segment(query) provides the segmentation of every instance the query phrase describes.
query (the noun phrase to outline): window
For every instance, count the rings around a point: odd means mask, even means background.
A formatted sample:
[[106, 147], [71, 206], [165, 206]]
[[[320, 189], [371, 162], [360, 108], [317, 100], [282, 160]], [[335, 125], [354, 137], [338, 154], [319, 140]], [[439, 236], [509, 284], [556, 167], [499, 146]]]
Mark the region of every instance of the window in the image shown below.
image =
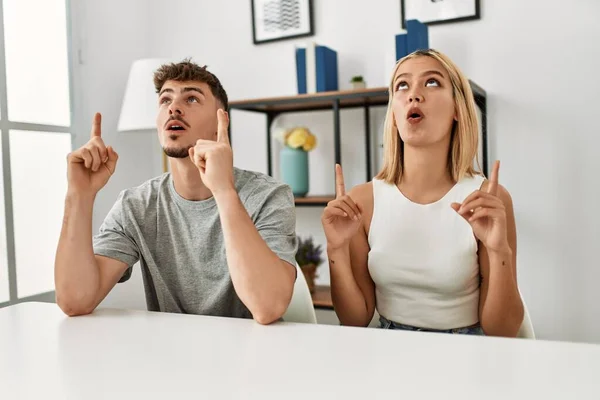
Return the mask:
[[71, 110], [67, 0], [1, 0], [0, 5], [0, 154], [0, 224], [0, 306], [28, 300], [41, 300], [53, 298], [54, 283], [53, 274], [55, 252], [60, 232], [66, 186], [66, 156], [71, 150]]
[[[0, 304], [9, 302], [10, 298], [7, 256], [6, 224], [4, 211], [5, 209], [5, 205], [3, 193], [4, 193], [3, 170], [2, 150], [0, 153]], [[0, 137], [0, 150], [2, 149], [2, 137]]]

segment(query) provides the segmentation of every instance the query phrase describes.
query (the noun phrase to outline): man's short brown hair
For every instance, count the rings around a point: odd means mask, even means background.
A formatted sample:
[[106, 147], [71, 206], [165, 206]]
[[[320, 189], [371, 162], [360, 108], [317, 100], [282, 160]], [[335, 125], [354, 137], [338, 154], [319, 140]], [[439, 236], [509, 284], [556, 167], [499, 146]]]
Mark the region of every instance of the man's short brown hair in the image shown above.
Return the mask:
[[226, 92], [217, 77], [206, 69], [206, 66], [200, 66], [192, 62], [188, 58], [181, 62], [162, 65], [154, 74], [154, 83], [157, 94], [159, 93], [166, 81], [171, 80], [180, 82], [189, 81], [205, 82], [210, 88], [212, 93], [215, 97], [222, 105], [226, 112], [228, 109], [228, 100]]

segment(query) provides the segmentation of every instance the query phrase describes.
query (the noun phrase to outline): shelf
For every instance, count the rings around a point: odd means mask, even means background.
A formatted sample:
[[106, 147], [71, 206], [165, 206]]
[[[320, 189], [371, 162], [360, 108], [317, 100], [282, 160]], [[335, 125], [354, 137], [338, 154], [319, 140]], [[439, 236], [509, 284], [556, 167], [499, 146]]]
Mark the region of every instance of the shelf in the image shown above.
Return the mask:
[[480, 86], [474, 82], [470, 80], [469, 81], [470, 85], [476, 101], [480, 98], [481, 98], [485, 99], [487, 95], [486, 91]]
[[331, 109], [333, 101], [339, 101], [340, 108], [360, 107], [367, 105], [387, 105], [388, 101], [388, 89], [385, 87], [354, 90], [322, 92], [311, 94], [307, 94], [279, 97], [263, 98], [248, 100], [231, 101], [229, 105], [231, 109], [237, 109], [267, 113], [278, 113], [296, 111], [320, 110]]
[[[383, 106], [388, 104], [389, 96], [387, 87], [379, 87], [375, 88], [370, 88], [351, 90], [322, 92], [310, 94], [305, 94], [277, 97], [262, 98], [246, 100], [231, 101], [229, 105], [231, 109], [236, 109], [276, 114], [285, 112], [322, 110], [331, 109], [334, 101], [339, 101], [340, 108], [346, 108], [359, 107], [367, 105], [372, 106]], [[473, 92], [476, 98], [485, 98], [486, 94], [485, 90], [472, 81], [469, 81]]]
[[315, 290], [311, 295], [314, 307], [318, 309], [324, 309], [333, 310], [333, 306], [331, 294], [331, 290], [330, 286], [324, 286], [316, 285]]
[[328, 202], [334, 200], [335, 196], [311, 196], [307, 197], [295, 197], [295, 204], [298, 206], [326, 206]]

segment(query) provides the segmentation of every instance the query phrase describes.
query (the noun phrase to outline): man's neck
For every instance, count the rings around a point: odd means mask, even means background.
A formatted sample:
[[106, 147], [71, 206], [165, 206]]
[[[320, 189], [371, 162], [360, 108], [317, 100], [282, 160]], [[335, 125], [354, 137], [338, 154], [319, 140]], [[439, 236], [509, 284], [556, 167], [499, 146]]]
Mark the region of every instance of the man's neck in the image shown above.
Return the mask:
[[188, 158], [178, 159], [170, 158], [169, 163], [172, 177], [174, 182], [174, 186], [177, 193], [186, 200], [195, 201], [205, 200], [213, 196], [211, 191], [203, 184], [198, 168], [191, 162], [189, 156]]

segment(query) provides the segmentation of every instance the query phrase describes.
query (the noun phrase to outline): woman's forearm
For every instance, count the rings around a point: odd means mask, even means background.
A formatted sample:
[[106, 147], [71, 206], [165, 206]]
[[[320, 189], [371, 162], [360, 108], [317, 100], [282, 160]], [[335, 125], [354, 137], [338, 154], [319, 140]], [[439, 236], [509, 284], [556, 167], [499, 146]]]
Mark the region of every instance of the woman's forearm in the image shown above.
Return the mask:
[[513, 269], [512, 265], [513, 261], [512, 252], [508, 250], [501, 252], [488, 252], [489, 260], [490, 264], [487, 294], [481, 318], [481, 325], [487, 335], [515, 337], [518, 332], [523, 320], [524, 310], [516, 282], [516, 278], [513, 273]]
[[330, 272], [332, 299], [335, 311], [342, 325], [357, 326], [367, 326], [372, 318], [369, 314], [364, 296], [353, 275], [349, 247], [338, 249], [328, 249], [328, 257]]

